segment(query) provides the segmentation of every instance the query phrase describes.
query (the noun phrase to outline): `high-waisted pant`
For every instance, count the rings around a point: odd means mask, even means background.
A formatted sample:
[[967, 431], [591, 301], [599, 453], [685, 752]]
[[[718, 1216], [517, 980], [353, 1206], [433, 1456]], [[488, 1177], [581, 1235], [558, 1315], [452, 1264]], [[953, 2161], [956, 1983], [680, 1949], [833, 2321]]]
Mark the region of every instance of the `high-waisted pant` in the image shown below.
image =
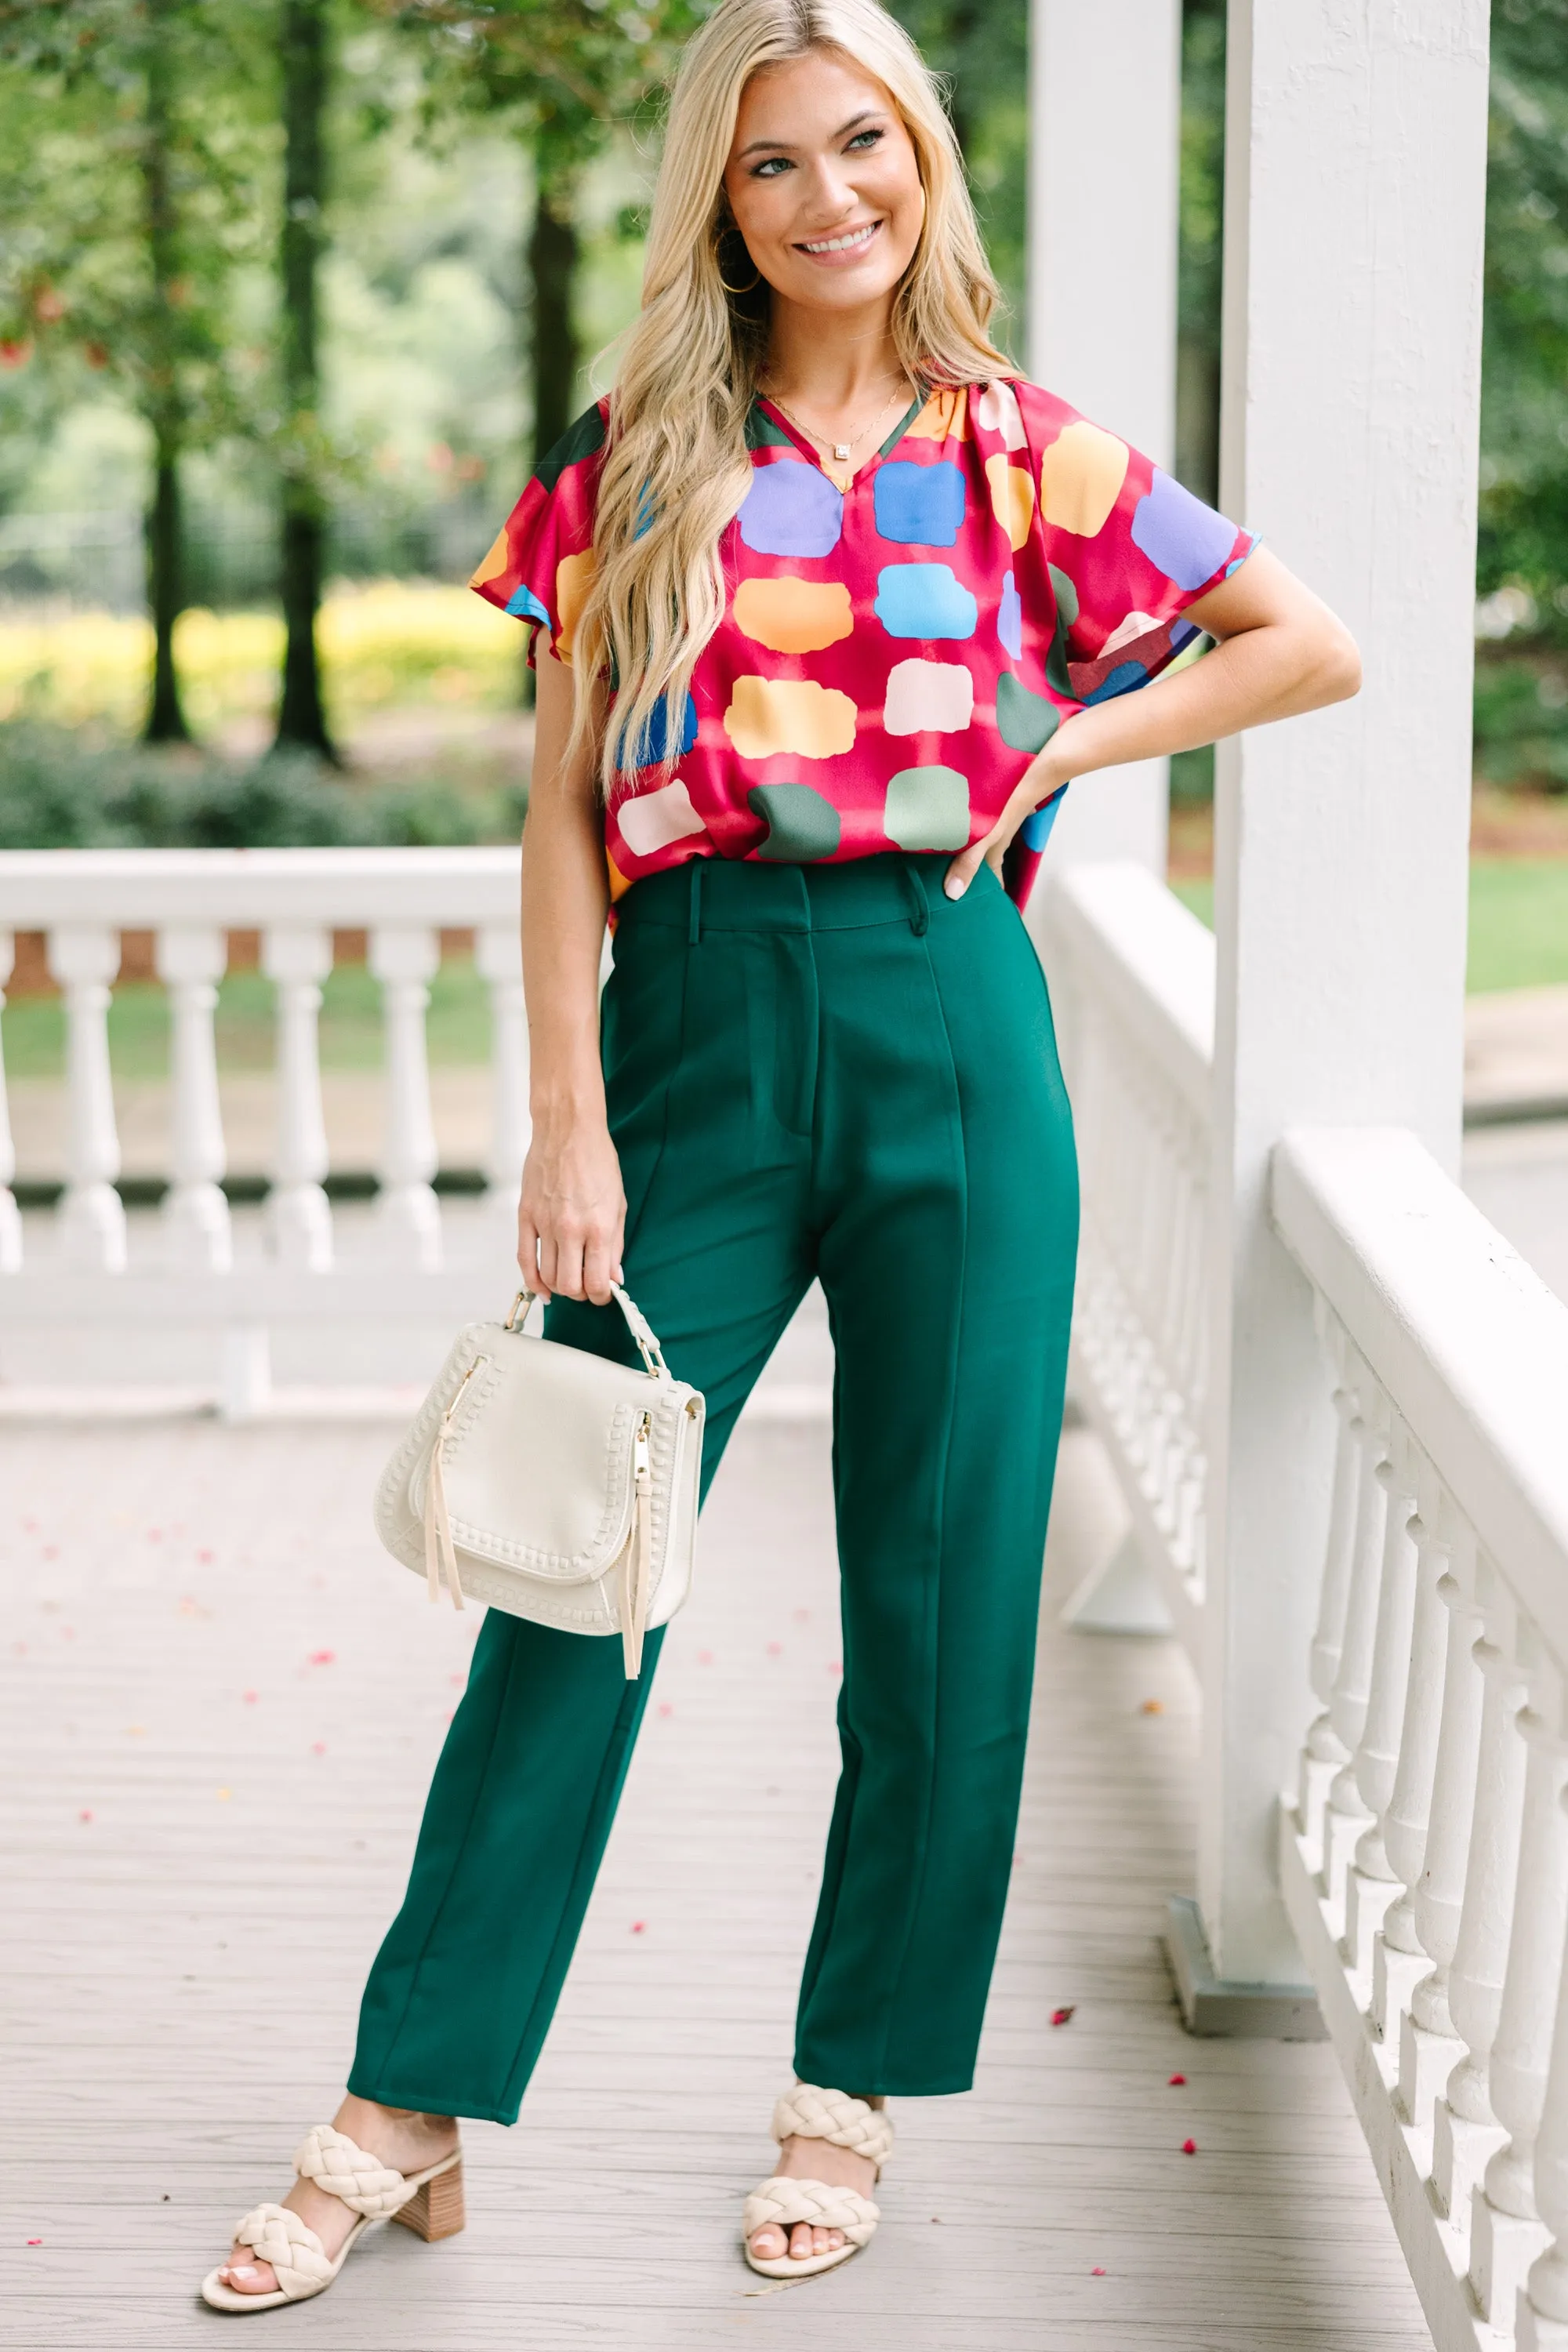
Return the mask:
[[[797, 2011], [797, 2074], [861, 2095], [957, 2093], [969, 2087], [1009, 1877], [1026, 1736], [1047, 1515], [1061, 1413], [1077, 1230], [1076, 1160], [1046, 989], [1021, 919], [987, 866], [956, 903], [942, 894], [947, 859], [895, 854], [822, 866], [701, 861], [639, 881], [623, 901], [602, 1015], [609, 1117], [627, 1192], [625, 1283], [659, 1335], [672, 1371], [707, 1394], [705, 1486], [766, 1359], [815, 1276], [826, 1295], [837, 1354], [832, 1446], [843, 1612], [842, 1768]], [[620, 1642], [547, 1629], [490, 1610], [434, 1778], [405, 1901], [376, 1957], [363, 1998], [352, 2091], [386, 2105], [511, 2122], [540, 2051], [582, 1921], [657, 1665], [659, 1635], [649, 1637], [640, 1681], [625, 1682]], [[631, 1360], [619, 1310], [557, 1299], [545, 1326], [555, 1339]]]

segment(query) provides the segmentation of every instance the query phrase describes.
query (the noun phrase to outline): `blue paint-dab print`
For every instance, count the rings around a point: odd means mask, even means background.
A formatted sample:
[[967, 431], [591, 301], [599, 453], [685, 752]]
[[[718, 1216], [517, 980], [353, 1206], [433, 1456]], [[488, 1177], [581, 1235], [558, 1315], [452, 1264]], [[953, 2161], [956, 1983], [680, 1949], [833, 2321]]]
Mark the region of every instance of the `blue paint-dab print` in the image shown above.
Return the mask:
[[1004, 576], [996, 622], [998, 639], [1005, 650], [1016, 661], [1022, 655], [1022, 604], [1012, 570]]
[[[638, 770], [661, 763], [667, 756], [667, 701], [661, 699], [655, 708], [634, 758], [628, 761], [625, 756], [625, 740], [623, 736], [617, 757], [621, 772]], [[694, 700], [689, 692], [686, 698], [677, 757], [690, 750], [698, 738], [698, 717]]]
[[[1177, 621], [1171, 626], [1170, 642], [1173, 652], [1178, 651], [1194, 638], [1202, 634], [1196, 625], [1184, 618]], [[1230, 570], [1237, 568], [1234, 564]]]
[[979, 613], [975, 599], [946, 564], [931, 562], [911, 562], [880, 569], [874, 609], [889, 636], [918, 639], [966, 638], [973, 635]]
[[955, 542], [964, 514], [964, 481], [959, 466], [945, 460], [928, 465], [891, 460], [883, 464], [873, 479], [876, 530], [881, 538], [899, 543], [952, 547]]
[[539, 621], [548, 627], [552, 625], [552, 617], [547, 608], [532, 591], [526, 586], [520, 586], [509, 601], [505, 609], [509, 615]]
[[827, 556], [838, 543], [842, 528], [843, 495], [818, 468], [797, 459], [784, 459], [755, 468], [752, 485], [738, 512], [742, 541], [755, 552], [799, 558]]
[[1234, 526], [1198, 499], [1171, 476], [1155, 467], [1150, 489], [1135, 508], [1130, 532], [1133, 541], [1155, 566], [1183, 590], [1198, 589], [1226, 563], [1236, 538]]
[[1030, 814], [1020, 828], [1020, 836], [1026, 847], [1032, 852], [1043, 850], [1056, 820], [1065, 792], [1064, 786], [1040, 807]]
[[1142, 662], [1129, 660], [1118, 665], [1086, 699], [1087, 705], [1097, 705], [1134, 690], [1147, 682], [1148, 672]]

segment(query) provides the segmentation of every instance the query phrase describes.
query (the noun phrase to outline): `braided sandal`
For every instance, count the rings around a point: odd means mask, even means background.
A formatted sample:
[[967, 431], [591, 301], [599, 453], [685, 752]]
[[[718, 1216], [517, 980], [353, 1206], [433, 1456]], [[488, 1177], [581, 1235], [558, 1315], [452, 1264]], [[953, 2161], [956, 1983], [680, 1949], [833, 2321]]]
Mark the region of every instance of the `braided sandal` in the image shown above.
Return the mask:
[[[773, 2279], [800, 2279], [843, 2263], [870, 2241], [881, 2216], [875, 2201], [857, 2191], [811, 2179], [773, 2176], [745, 2200], [742, 2215], [742, 2247], [747, 2263], [757, 2273]], [[893, 2127], [886, 2113], [838, 2090], [798, 2084], [777, 2101], [772, 2121], [772, 2135], [781, 2145], [791, 2137], [823, 2139], [867, 2158], [880, 2170], [892, 2152]], [[773, 2223], [788, 2234], [794, 2224], [804, 2223], [843, 2231], [847, 2243], [828, 2252], [799, 2258], [784, 2254], [765, 2260], [752, 2253], [753, 2233]]]
[[201, 2294], [207, 2305], [226, 2312], [260, 2311], [310, 2298], [331, 2285], [359, 2237], [375, 2221], [400, 2221], [427, 2242], [458, 2234], [465, 2224], [460, 2149], [411, 2177], [386, 2166], [330, 2125], [314, 2127], [293, 2157], [294, 2172], [341, 2200], [357, 2217], [335, 2260], [329, 2259], [320, 2238], [293, 2210], [272, 2201], [258, 2205], [238, 2223], [233, 2237], [273, 2267], [279, 2283], [274, 2292], [247, 2295], [224, 2284], [216, 2267], [202, 2283]]

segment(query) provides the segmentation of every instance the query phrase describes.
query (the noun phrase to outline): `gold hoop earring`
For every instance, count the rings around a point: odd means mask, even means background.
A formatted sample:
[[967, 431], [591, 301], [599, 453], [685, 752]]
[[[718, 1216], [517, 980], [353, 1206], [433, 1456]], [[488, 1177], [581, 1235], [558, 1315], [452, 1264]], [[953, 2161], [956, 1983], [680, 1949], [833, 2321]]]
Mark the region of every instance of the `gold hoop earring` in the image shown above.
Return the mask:
[[723, 278], [721, 265], [719, 258], [719, 247], [716, 242], [713, 251], [715, 266], [721, 286], [727, 294], [733, 296], [742, 295], [754, 290], [761, 281], [762, 273], [753, 262], [753, 278], [748, 284], [742, 286], [732, 286]]

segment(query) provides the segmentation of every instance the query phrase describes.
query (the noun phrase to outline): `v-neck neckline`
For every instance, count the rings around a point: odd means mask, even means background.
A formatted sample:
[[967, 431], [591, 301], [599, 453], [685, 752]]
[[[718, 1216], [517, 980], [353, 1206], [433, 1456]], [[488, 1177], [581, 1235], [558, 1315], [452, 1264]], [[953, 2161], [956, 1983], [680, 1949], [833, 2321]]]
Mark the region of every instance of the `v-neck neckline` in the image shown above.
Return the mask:
[[860, 482], [897, 447], [921, 410], [927, 404], [930, 395], [918, 390], [912, 403], [886, 440], [852, 473], [847, 486], [840, 486], [809, 440], [773, 399], [758, 391], [753, 394], [754, 404], [765, 409], [795, 446], [843, 497], [848, 497]]

